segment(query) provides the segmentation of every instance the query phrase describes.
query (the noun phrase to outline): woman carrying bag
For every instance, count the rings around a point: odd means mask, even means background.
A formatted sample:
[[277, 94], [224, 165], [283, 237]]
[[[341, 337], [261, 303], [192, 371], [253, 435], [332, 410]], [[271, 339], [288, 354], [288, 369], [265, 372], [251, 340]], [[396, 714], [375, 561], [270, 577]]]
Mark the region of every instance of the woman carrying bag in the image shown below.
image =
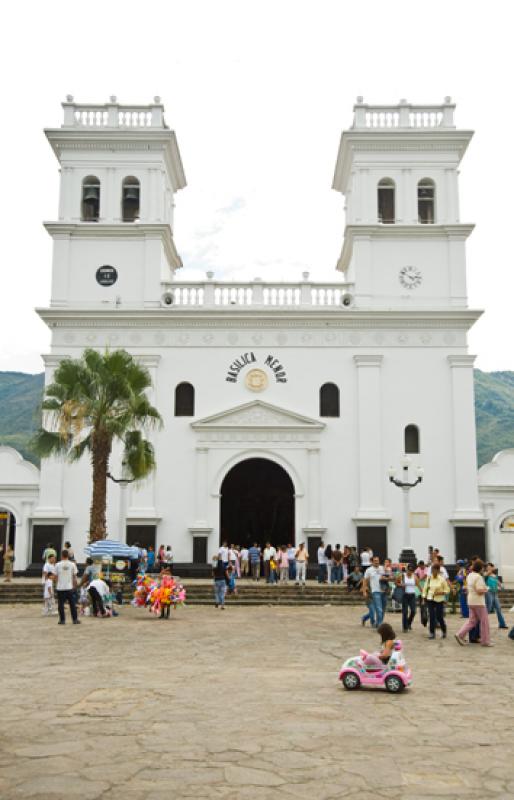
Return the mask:
[[435, 639], [436, 624], [438, 624], [442, 632], [442, 638], [446, 638], [447, 632], [447, 628], [444, 616], [444, 605], [446, 597], [450, 593], [450, 588], [447, 581], [440, 573], [440, 567], [439, 563], [433, 563], [431, 570], [431, 575], [428, 577], [423, 590], [423, 596], [427, 602], [429, 615], [429, 639]]

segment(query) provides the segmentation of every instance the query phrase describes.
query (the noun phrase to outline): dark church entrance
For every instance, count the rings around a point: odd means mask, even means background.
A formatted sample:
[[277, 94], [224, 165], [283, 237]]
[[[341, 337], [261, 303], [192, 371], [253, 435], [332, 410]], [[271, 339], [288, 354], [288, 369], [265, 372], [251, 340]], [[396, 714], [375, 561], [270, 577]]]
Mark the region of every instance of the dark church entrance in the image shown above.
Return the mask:
[[221, 488], [220, 517], [220, 542], [226, 540], [230, 543], [249, 546], [257, 541], [262, 547], [267, 540], [277, 546], [294, 541], [295, 512], [294, 503], [294, 487], [290, 477], [285, 470], [274, 462], [264, 458], [251, 458], [238, 464], [229, 471], [223, 481]]

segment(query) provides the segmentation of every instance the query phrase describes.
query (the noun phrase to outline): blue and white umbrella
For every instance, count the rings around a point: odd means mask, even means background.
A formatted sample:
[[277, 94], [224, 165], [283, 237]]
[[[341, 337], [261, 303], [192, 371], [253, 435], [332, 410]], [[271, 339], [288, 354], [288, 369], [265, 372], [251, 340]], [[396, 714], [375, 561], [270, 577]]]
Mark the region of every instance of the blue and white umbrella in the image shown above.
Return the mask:
[[121, 542], [106, 539], [104, 540], [99, 540], [84, 548], [85, 553], [91, 557], [101, 557], [108, 556], [113, 558], [126, 559], [137, 559], [139, 556], [139, 548], [129, 546]]

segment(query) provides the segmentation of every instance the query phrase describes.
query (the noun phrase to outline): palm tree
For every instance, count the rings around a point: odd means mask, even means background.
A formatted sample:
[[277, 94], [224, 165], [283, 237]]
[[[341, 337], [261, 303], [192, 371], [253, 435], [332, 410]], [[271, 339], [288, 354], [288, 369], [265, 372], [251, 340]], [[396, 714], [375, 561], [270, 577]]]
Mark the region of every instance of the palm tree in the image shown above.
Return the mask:
[[136, 480], [143, 479], [156, 467], [153, 446], [143, 435], [146, 430], [163, 424], [160, 414], [150, 403], [145, 392], [151, 385], [150, 375], [125, 349], [103, 354], [91, 349], [86, 349], [79, 360], [64, 358], [55, 371], [53, 382], [46, 387], [42, 405], [48, 429], [42, 427], [33, 438], [33, 446], [42, 458], [61, 455], [71, 462], [79, 460], [86, 451], [90, 454], [92, 469], [92, 495], [89, 536], [92, 542], [106, 537], [107, 480], [113, 443], [118, 439], [124, 446], [122, 460], [129, 478]]

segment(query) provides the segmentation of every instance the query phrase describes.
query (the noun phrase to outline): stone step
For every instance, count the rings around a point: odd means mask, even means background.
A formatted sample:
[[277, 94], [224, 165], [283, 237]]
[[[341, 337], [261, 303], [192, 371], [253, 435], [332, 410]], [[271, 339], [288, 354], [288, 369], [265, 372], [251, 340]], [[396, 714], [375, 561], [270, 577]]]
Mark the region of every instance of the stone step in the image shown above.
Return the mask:
[[[349, 594], [344, 587], [319, 586], [315, 584], [300, 588], [293, 586], [277, 587], [263, 584], [258, 586], [239, 584], [237, 596], [227, 596], [227, 603], [234, 605], [348, 605], [363, 606], [362, 596], [355, 594]], [[40, 583], [20, 584], [15, 582], [11, 584], [0, 584], [0, 604], [15, 603], [42, 603], [42, 588]], [[186, 587], [188, 605], [211, 605], [213, 601], [213, 588], [211, 583], [194, 584], [188, 583]], [[507, 609], [514, 605], [514, 589], [501, 592], [502, 608]], [[124, 589], [124, 599], [128, 604], [132, 595], [131, 588], [127, 585]]]

